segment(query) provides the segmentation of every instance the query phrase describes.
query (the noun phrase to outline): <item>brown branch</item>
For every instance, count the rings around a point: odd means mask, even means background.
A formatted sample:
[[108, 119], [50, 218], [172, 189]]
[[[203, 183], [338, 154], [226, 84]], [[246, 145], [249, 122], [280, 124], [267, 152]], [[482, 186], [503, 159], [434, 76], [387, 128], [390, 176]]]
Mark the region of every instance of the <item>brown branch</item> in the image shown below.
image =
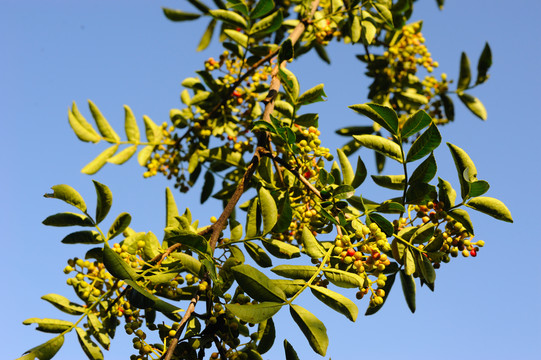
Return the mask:
[[[212, 252], [214, 252], [219, 238], [222, 231], [225, 227], [227, 221], [256, 170], [260, 159], [261, 154], [267, 151], [260, 141], [252, 159], [237, 187], [216, 223], [211, 226], [210, 229], [205, 229], [201, 232], [206, 233], [211, 230], [211, 236], [209, 242]], [[170, 360], [177, 345], [181, 334], [188, 320], [191, 316], [199, 299], [199, 291], [196, 291], [181, 321], [179, 328], [176, 333], [167, 350], [164, 360]], [[263, 116], [263, 120], [270, 121], [270, 115], [274, 109], [274, 101], [280, 87], [280, 81], [278, 77], [279, 66], [285, 66], [287, 62], [283, 60], [282, 64], [278, 64], [273, 68], [272, 73], [271, 85], [269, 92], [270, 97], [269, 101], [265, 103], [265, 110]], [[319, 0], [313, 0], [311, 6], [311, 11], [307, 19], [299, 23], [294, 29], [289, 37], [294, 45], [305, 30], [307, 21], [312, 18], [319, 4]], [[236, 87], [248, 76], [250, 71], [255, 71], [256, 67], [252, 67], [233, 85]], [[275, 51], [264, 58], [254, 65], [260, 66], [263, 62], [269, 60], [279, 52]], [[169, 255], [173, 250], [168, 251], [177, 244], [175, 244], [165, 252]], [[217, 110], [223, 103], [224, 99], [212, 112]], [[265, 138], [268, 144], [269, 135], [267, 132]], [[234, 87], [228, 91], [232, 93]], [[162, 257], [161, 261], [166, 257]]]

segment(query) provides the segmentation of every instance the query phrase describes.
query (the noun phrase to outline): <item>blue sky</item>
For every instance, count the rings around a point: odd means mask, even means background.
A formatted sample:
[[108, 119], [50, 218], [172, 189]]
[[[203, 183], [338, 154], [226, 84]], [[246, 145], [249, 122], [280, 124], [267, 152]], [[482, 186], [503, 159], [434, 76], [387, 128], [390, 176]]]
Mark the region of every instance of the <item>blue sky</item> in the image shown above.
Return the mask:
[[[61, 272], [67, 258], [84, 255], [86, 247], [62, 245], [60, 241], [69, 230], [45, 227], [40, 223], [47, 215], [70, 210], [60, 202], [41, 197], [52, 185], [64, 183], [76, 187], [93, 209], [95, 196], [91, 178], [109, 185], [115, 198], [111, 217], [126, 210], [133, 215], [132, 228], [161, 235], [164, 224], [164, 188], [170, 184], [161, 177], [144, 180], [141, 169], [134, 160], [120, 168], [109, 165], [92, 177], [80, 173], [80, 169], [102, 150], [101, 146], [79, 142], [67, 124], [67, 109], [74, 100], [87, 115], [86, 99], [92, 99], [116, 129], [123, 129], [123, 104], [130, 105], [141, 125], [144, 113], [158, 123], [168, 120], [169, 109], [179, 107], [180, 82], [202, 67], [204, 59], [220, 55], [217, 46], [200, 53], [194, 52], [207, 20], [188, 23], [171, 23], [162, 16], [160, 5], [191, 10], [184, 1], [25, 1], [3, 0], [0, 43], [4, 54], [0, 59], [0, 96], [2, 107], [3, 200], [0, 204], [0, 224], [6, 257], [1, 261], [4, 287], [2, 299], [4, 358], [11, 359], [51, 337], [21, 323], [28, 317], [66, 317], [38, 298], [52, 292], [75, 298], [65, 283], [66, 276]], [[539, 18], [541, 3], [534, 0], [512, 2], [480, 0], [447, 1], [444, 11], [438, 11], [434, 0], [417, 1], [414, 20], [423, 19], [427, 45], [440, 66], [436, 73], [445, 72], [456, 79], [461, 50], [467, 52], [474, 67], [486, 40], [491, 44], [494, 62], [489, 82], [472, 92], [484, 102], [489, 116], [485, 123], [472, 116], [457, 100], [457, 121], [443, 129], [443, 139], [464, 148], [476, 164], [480, 177], [492, 185], [487, 195], [502, 199], [513, 213], [514, 224], [502, 223], [482, 214], [472, 214], [477, 236], [487, 242], [477, 258], [458, 259], [438, 270], [435, 293], [419, 288], [416, 314], [410, 314], [397, 283], [382, 311], [372, 317], [360, 317], [355, 324], [304, 296], [306, 306], [326, 323], [331, 342], [326, 358], [362, 357], [400, 358], [479, 359], [533, 358], [541, 352], [541, 264], [537, 257], [541, 249], [535, 224], [539, 222], [535, 204], [539, 198], [539, 84], [541, 79], [538, 61], [541, 55]], [[347, 109], [347, 105], [366, 102], [367, 85], [362, 66], [354, 57], [361, 49], [338, 43], [331, 51], [331, 67], [308, 55], [290, 65], [299, 78], [302, 90], [324, 82], [329, 101], [315, 105], [311, 111], [319, 111], [325, 147], [335, 148], [345, 141], [332, 133], [337, 126], [369, 123]], [[285, 310], [277, 316], [277, 349], [265, 355], [265, 359], [283, 358], [282, 341], [286, 336], [303, 359], [317, 358]], [[189, 207], [203, 222], [218, 211], [219, 203], [200, 206], [197, 196], [176, 195], [179, 208]], [[445, 146], [436, 152], [440, 176], [457, 186], [455, 170]], [[131, 352], [131, 340], [119, 332], [106, 359], [126, 358]], [[57, 359], [84, 358], [74, 334], [69, 334]], [[367, 182], [362, 195], [379, 201], [390, 196]], [[359, 151], [373, 174], [372, 153]], [[360, 301], [358, 306], [363, 313], [367, 302]], [[388, 173], [399, 170], [389, 166]]]

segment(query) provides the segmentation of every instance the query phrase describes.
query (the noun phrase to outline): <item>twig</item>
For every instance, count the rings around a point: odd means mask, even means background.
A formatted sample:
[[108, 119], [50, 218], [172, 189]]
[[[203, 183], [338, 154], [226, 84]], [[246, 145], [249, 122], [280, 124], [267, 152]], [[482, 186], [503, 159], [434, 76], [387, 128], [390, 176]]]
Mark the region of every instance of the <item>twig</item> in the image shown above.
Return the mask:
[[168, 348], [163, 360], [170, 360], [177, 345], [179, 341], [181, 335], [189, 319], [194, 311], [196, 305], [199, 299], [199, 290], [197, 290], [194, 295], [182, 319], [173, 339], [171, 341]]

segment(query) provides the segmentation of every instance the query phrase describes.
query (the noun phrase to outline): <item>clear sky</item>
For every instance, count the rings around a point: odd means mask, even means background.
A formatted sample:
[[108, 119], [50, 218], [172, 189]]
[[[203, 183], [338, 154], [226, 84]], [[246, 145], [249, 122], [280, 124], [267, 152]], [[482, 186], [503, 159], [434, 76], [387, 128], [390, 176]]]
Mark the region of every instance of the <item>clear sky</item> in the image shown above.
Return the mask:
[[[62, 271], [68, 257], [83, 256], [88, 247], [63, 245], [59, 242], [70, 230], [46, 227], [40, 222], [50, 214], [70, 210], [59, 201], [42, 198], [52, 185], [64, 183], [76, 187], [93, 209], [95, 196], [91, 178], [110, 186], [115, 200], [110, 217], [126, 210], [134, 216], [131, 227], [139, 231], [151, 231], [161, 236], [164, 223], [164, 188], [170, 184], [161, 177], [143, 180], [142, 171], [134, 159], [120, 168], [109, 165], [92, 177], [80, 173], [80, 169], [104, 148], [80, 142], [67, 123], [67, 109], [74, 100], [87, 116], [86, 100], [91, 98], [120, 133], [123, 127], [123, 104], [130, 105], [140, 122], [144, 113], [158, 123], [168, 120], [169, 109], [179, 107], [180, 82], [202, 67], [206, 58], [220, 55], [216, 46], [201, 53], [194, 52], [207, 20], [185, 23], [171, 23], [162, 16], [160, 5], [191, 10], [186, 1], [1, 0], [0, 56], [0, 93], [2, 136], [0, 144], [3, 168], [0, 216], [4, 257], [0, 264], [4, 278], [1, 298], [3, 358], [12, 359], [52, 337], [21, 323], [30, 316], [70, 319], [39, 298], [52, 291], [75, 299]], [[410, 314], [397, 283], [384, 308], [375, 316], [358, 318], [356, 324], [305, 296], [306, 307], [326, 323], [331, 342], [326, 358], [341, 359], [347, 358], [456, 359], [534, 359], [541, 351], [541, 274], [537, 203], [540, 194], [539, 135], [541, 129], [539, 111], [541, 2], [534, 0], [507, 1], [469, 0], [448, 1], [441, 13], [433, 0], [417, 1], [414, 19], [423, 19], [427, 45], [440, 66], [436, 73], [445, 72], [456, 79], [461, 50], [467, 52], [474, 67], [486, 40], [491, 44], [494, 62], [489, 82], [472, 92], [484, 102], [489, 116], [485, 123], [472, 116], [456, 98], [457, 120], [442, 130], [444, 139], [464, 148], [476, 163], [480, 178], [489, 181], [491, 188], [487, 195], [502, 199], [513, 213], [514, 225], [471, 212], [478, 238], [487, 241], [477, 258], [458, 258], [438, 271], [435, 294], [424, 288], [418, 289], [416, 314]], [[331, 68], [311, 55], [303, 57], [291, 65], [304, 90], [324, 82], [329, 101], [315, 105], [311, 111], [320, 111], [324, 146], [334, 148], [345, 142], [332, 133], [337, 126], [369, 124], [345, 106], [365, 102], [367, 84], [362, 65], [354, 57], [361, 49], [340, 44], [331, 48]], [[278, 314], [276, 349], [264, 355], [264, 359], [283, 359], [282, 340], [286, 337], [295, 347], [302, 359], [317, 359], [286, 310]], [[180, 209], [188, 206], [203, 222], [220, 211], [218, 202], [200, 207], [197, 194], [175, 196]], [[131, 342], [120, 327], [106, 359], [126, 358], [131, 352]], [[454, 166], [444, 145], [437, 153], [439, 175], [458, 186]], [[69, 334], [57, 359], [78, 359], [84, 357], [74, 334]], [[390, 195], [378, 190], [368, 180], [362, 195], [379, 201]], [[359, 152], [374, 174], [373, 156], [367, 150]], [[367, 305], [366, 299], [358, 303], [362, 314]]]

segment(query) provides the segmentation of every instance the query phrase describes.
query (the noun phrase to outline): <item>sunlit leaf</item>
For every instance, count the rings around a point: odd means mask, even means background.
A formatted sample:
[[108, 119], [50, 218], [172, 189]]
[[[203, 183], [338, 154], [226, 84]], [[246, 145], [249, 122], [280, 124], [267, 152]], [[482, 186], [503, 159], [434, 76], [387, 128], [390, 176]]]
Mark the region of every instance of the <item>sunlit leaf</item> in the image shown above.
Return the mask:
[[410, 136], [415, 134], [431, 124], [432, 120], [430, 116], [423, 110], [420, 110], [407, 119], [400, 131], [401, 138], [407, 138]]
[[403, 162], [401, 150], [400, 145], [392, 141], [377, 135], [353, 135], [354, 139], [363, 146], [376, 151], [381, 154], [385, 156], [393, 159], [401, 163]]
[[453, 144], [447, 143], [452, 155], [457, 171], [459, 179], [461, 186], [461, 195], [464, 200], [469, 192], [469, 183], [477, 181], [477, 171], [475, 166], [473, 162], [469, 156], [464, 150]]
[[120, 142], [120, 137], [116, 133], [102, 114], [98, 108], [92, 101], [88, 100], [90, 110], [93, 117], [95, 121], [99, 131], [104, 138], [111, 142]]
[[52, 333], [61, 333], [70, 328], [74, 324], [69, 321], [55, 319], [45, 318], [41, 319], [37, 318], [30, 318], [23, 321], [24, 326], [25, 325], [37, 324], [38, 325], [36, 329], [43, 332]]
[[249, 241], [245, 241], [244, 246], [249, 255], [259, 266], [264, 267], [268, 267], [272, 266], [272, 261], [264, 249], [257, 245]]
[[342, 314], [352, 321], [355, 322], [358, 314], [358, 309], [354, 302], [348, 298], [340, 294], [323, 287], [313, 285], [309, 287], [312, 292], [312, 294], [322, 302], [334, 310]]
[[109, 147], [103, 151], [93, 160], [83, 167], [84, 168], [80, 171], [85, 174], [90, 175], [94, 174], [99, 171], [116, 152], [118, 148], [118, 143]]
[[215, 10], [209, 10], [210, 15], [216, 19], [232, 25], [239, 28], [246, 29], [248, 24], [244, 18], [240, 15], [232, 11], [225, 10], [221, 9]]
[[275, 200], [269, 191], [262, 186], [259, 191], [259, 197], [261, 206], [261, 210], [263, 221], [263, 235], [264, 235], [270, 232], [276, 223], [278, 219], [278, 212]]
[[483, 120], [487, 120], [487, 112], [484, 106], [481, 101], [477, 98], [468, 94], [464, 93], [458, 93], [458, 96], [461, 101], [465, 104], [472, 113], [478, 117]]
[[138, 126], [134, 115], [130, 107], [124, 104], [125, 116], [125, 121], [124, 125], [126, 134], [129, 142], [136, 143], [140, 142], [140, 134]]
[[307, 339], [310, 345], [314, 351], [324, 357], [328, 346], [328, 338], [325, 325], [317, 317], [307, 310], [298, 305], [291, 304], [290, 309], [291, 315]]
[[67, 212], [59, 213], [52, 215], [48, 217], [42, 222], [44, 225], [51, 226], [61, 227], [72, 226], [93, 226], [94, 224], [92, 220], [87, 216], [75, 213]]
[[40, 298], [50, 303], [58, 309], [65, 313], [72, 315], [79, 315], [84, 314], [85, 310], [83, 306], [70, 302], [66, 297], [56, 294], [46, 294]]
[[433, 152], [429, 157], [422, 162], [414, 171], [408, 180], [409, 184], [418, 183], [416, 182], [423, 183], [428, 183], [433, 179], [436, 174], [437, 170], [437, 166]]
[[251, 323], [259, 323], [268, 319], [275, 315], [279, 311], [283, 305], [282, 303], [270, 302], [262, 302], [257, 304], [253, 304], [249, 303], [245, 305], [235, 304], [227, 304], [226, 309], [230, 311], [241, 320]]
[[131, 215], [127, 213], [122, 213], [117, 216], [117, 217], [111, 226], [109, 230], [107, 235], [107, 239], [109, 240], [115, 237], [123, 232], [129, 225], [131, 221]]
[[513, 220], [510, 212], [503, 202], [497, 199], [490, 197], [477, 197], [470, 200], [466, 205], [471, 208], [491, 216], [499, 220], [513, 223]]
[[383, 298], [383, 303], [381, 304], [371, 304], [367, 309], [365, 313], [365, 315], [372, 315], [379, 311], [383, 306], [388, 298], [396, 277], [396, 273], [387, 276], [387, 280], [385, 282], [385, 286], [381, 288], [385, 291], [385, 295]]
[[303, 226], [302, 231], [302, 240], [306, 254], [312, 258], [317, 259], [322, 258], [325, 254], [324, 250], [312, 233], [307, 227]]
[[281, 10], [279, 10], [263, 18], [252, 26], [250, 30], [251, 36], [257, 36], [255, 37], [266, 35], [271, 33], [279, 29], [282, 24], [283, 20], [283, 15]]
[[15, 360], [34, 360], [37, 358], [40, 360], [51, 360], [54, 356], [62, 346], [64, 342], [64, 336], [61, 334], [40, 345], [37, 346], [25, 352], [25, 355]]
[[209, 45], [211, 41], [214, 31], [216, 23], [216, 19], [212, 19], [206, 29], [196, 49], [196, 51], [201, 51], [207, 48]]
[[258, 270], [246, 264], [231, 267], [236, 280], [245, 292], [254, 299], [259, 301], [282, 302], [286, 299], [284, 292], [280, 288], [273, 284], [267, 276]]
[[412, 145], [408, 152], [406, 159], [407, 162], [411, 162], [420, 159], [429, 154], [440, 145], [442, 138], [440, 133], [436, 125], [432, 123], [429, 128], [418, 137]]
[[368, 117], [394, 135], [398, 135], [398, 118], [396, 112], [391, 108], [383, 106], [376, 104], [370, 104], [361, 104], [353, 105], [349, 106], [349, 108], [359, 113]]

